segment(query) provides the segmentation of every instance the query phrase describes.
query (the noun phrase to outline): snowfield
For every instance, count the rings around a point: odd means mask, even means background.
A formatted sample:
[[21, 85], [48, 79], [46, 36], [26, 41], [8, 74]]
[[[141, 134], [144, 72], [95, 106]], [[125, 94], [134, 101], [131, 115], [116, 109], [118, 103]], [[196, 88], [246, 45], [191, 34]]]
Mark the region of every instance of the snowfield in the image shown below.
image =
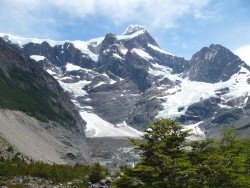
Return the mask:
[[[162, 104], [163, 106], [163, 110], [159, 112], [156, 118], [172, 118], [184, 115], [187, 109], [190, 105], [212, 97], [217, 97], [216, 93], [218, 90], [228, 88], [229, 92], [222, 95], [222, 103], [218, 105], [224, 108], [231, 108], [224, 103], [230, 100], [245, 96], [247, 98], [250, 94], [250, 88], [247, 80], [250, 78], [250, 72], [242, 66], [240, 71], [234, 75], [227, 82], [219, 82], [214, 84], [202, 82], [191, 81], [187, 78], [183, 78], [183, 74], [172, 74], [172, 69], [168, 67], [154, 63], [155, 58], [153, 57], [142, 48], [139, 47], [131, 49], [131, 52], [141, 58], [150, 62], [151, 66], [148, 71], [152, 76], [160, 76], [160, 80], [167, 78], [173, 82], [175, 86], [163, 85], [157, 87], [162, 93], [157, 98], [165, 100]], [[73, 103], [81, 109], [80, 114], [83, 119], [87, 122], [86, 129], [86, 133], [87, 137], [140, 137], [143, 133], [129, 126], [122, 119], [120, 124], [114, 125], [106, 121], [94, 113], [91, 106], [81, 106], [75, 98], [85, 96], [89, 101], [88, 94], [83, 88], [92, 82], [91, 81], [83, 80], [71, 83], [74, 77], [72, 76], [63, 77], [59, 70], [60, 68], [54, 67], [54, 69], [46, 71], [57, 79], [63, 89], [71, 94]], [[49, 43], [50, 46], [65, 45], [65, 43], [71, 43], [65, 48], [69, 48], [71, 44], [82, 52], [82, 54], [87, 56], [94, 61], [98, 60], [98, 55], [93, 52], [90, 47], [97, 47], [104, 39], [104, 37], [97, 38], [87, 41], [56, 41], [45, 39], [27, 38], [19, 37], [3, 33], [0, 33], [0, 37], [22, 46], [30, 42], [41, 44], [45, 41]], [[123, 35], [118, 35], [116, 36], [119, 41], [128, 40], [141, 35], [148, 31], [143, 26], [137, 25], [127, 28]], [[70, 62], [65, 65], [66, 72], [75, 71], [83, 71], [84, 74], [88, 74], [92, 78], [101, 75], [108, 77], [110, 81], [109, 84], [113, 84], [117, 82], [112, 79], [105, 73], [100, 73], [90, 69], [83, 68]], [[206, 137], [199, 127], [200, 122], [195, 124], [184, 126], [184, 129], [191, 129], [195, 135], [190, 138], [194, 139], [198, 139]], [[237, 50], [234, 52], [244, 60], [249, 63], [249, 52], [250, 46], [245, 47]], [[112, 56], [119, 60], [123, 60], [129, 49], [122, 47], [121, 54], [114, 53]], [[161, 49], [157, 46], [151, 44], [147, 44], [148, 47], [157, 52], [173, 56], [172, 54]], [[31, 58], [37, 61], [44, 60], [46, 57], [38, 55], [32, 55]], [[93, 86], [96, 87], [107, 83], [102, 81]], [[244, 106], [247, 100], [243, 100], [239, 107]], [[208, 54], [207, 59], [211, 58], [213, 54]]]
[[[27, 44], [32, 42], [33, 43], [40, 44], [46, 41], [51, 47], [54, 47], [59, 45], [63, 45], [66, 43], [70, 43], [72, 44], [84, 54], [88, 55], [93, 61], [97, 61], [98, 59], [98, 55], [89, 50], [89, 46], [93, 46], [95, 47], [99, 45], [104, 39], [104, 37], [95, 38], [88, 41], [82, 41], [78, 40], [72, 41], [68, 40], [60, 41], [56, 41], [48, 39], [28, 38], [17, 36], [12, 35], [5, 33], [0, 33], [0, 37], [4, 38], [4, 40], [9, 41], [13, 42], [12, 43], [20, 45], [21, 47]], [[145, 30], [140, 30], [128, 35], [125, 34], [125, 33], [122, 35], [117, 35], [117, 39], [120, 40], [128, 40], [143, 34], [147, 31]], [[125, 53], [128, 51], [126, 49], [122, 51]]]
[[[250, 96], [250, 88], [247, 80], [250, 76], [250, 72], [246, 68], [242, 67], [240, 71], [231, 77], [231, 79], [225, 82], [219, 82], [214, 84], [202, 82], [191, 81], [186, 78], [182, 78], [183, 75], [171, 74], [171, 69], [165, 67], [161, 65], [156, 64], [152, 64], [154, 68], [149, 70], [149, 73], [155, 76], [159, 76], [160, 75], [169, 79], [172, 81], [177, 81], [178, 79], [181, 83], [176, 85], [172, 88], [164, 91], [164, 87], [161, 87], [158, 89], [162, 89], [165, 94], [163, 97], [157, 97], [167, 100], [162, 105], [164, 106], [164, 110], [160, 111], [157, 116], [158, 118], [165, 117], [173, 118], [182, 115], [184, 115], [186, 110], [190, 105], [201, 101], [201, 100], [208, 99], [212, 97], [216, 97], [216, 91], [225, 88], [229, 87], [229, 93], [223, 95], [224, 102], [234, 99], [236, 99], [242, 96]], [[181, 111], [177, 110], [181, 108], [185, 109]]]
[[141, 132], [126, 125], [126, 123], [118, 124], [120, 125], [116, 126], [104, 120], [97, 115], [95, 114], [84, 111], [81, 111], [80, 114], [83, 119], [87, 122], [85, 133], [87, 137], [139, 137], [143, 134]]

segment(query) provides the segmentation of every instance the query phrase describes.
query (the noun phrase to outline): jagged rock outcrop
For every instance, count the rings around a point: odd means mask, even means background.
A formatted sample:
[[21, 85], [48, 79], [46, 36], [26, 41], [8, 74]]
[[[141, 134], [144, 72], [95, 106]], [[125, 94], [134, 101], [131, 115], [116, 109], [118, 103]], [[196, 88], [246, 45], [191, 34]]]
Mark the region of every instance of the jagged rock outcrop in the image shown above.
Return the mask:
[[[107, 34], [104, 38], [93, 39], [87, 42], [75, 41], [55, 42], [36, 42], [20, 45], [21, 50], [28, 55], [44, 56], [38, 63], [58, 80], [61, 85], [70, 95], [76, 106], [80, 109], [80, 113], [100, 118], [106, 123], [110, 123], [114, 126], [123, 126], [124, 122], [133, 127], [144, 130], [149, 122], [156, 118], [167, 117], [180, 117], [180, 122], [187, 126], [201, 128], [209, 136], [215, 135], [216, 131], [228, 124], [240, 122], [241, 126], [236, 128], [248, 130], [248, 120], [242, 120], [249, 116], [249, 86], [250, 68], [237, 56], [223, 46], [213, 44], [198, 51], [189, 61], [171, 54], [161, 49], [145, 27], [134, 25], [127, 28], [123, 35]], [[101, 126], [94, 123], [89, 128], [92, 132], [97, 133], [100, 127], [96, 130], [94, 126]]]
[[[26, 56], [16, 47], [5, 42], [0, 37], [0, 126], [0, 131], [3, 137], [5, 138], [19, 151], [31, 159], [52, 163], [64, 163], [89, 162], [90, 151], [86, 143], [86, 138], [84, 131], [86, 122], [81, 118], [75, 105], [71, 102], [70, 98], [56, 80], [39, 66], [35, 61]], [[69, 157], [69, 153], [75, 158]]]
[[[232, 75], [236, 73], [240, 70], [243, 65], [247, 67], [245, 63], [237, 56], [232, 53], [231, 51], [220, 45], [215, 45], [213, 44], [208, 47], [203, 48], [198, 52], [194, 54], [189, 62], [190, 69], [188, 71], [188, 76], [190, 80], [204, 82], [213, 83], [220, 82], [220, 81], [224, 82], [230, 79]], [[249, 68], [248, 66], [248, 70], [250, 70]]]

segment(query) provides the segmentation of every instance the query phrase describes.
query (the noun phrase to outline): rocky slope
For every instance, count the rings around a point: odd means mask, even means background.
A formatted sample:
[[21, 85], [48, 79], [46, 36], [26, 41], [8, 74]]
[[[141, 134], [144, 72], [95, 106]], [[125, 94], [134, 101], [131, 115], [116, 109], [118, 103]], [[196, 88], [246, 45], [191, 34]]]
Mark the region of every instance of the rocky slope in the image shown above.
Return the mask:
[[47, 162], [66, 163], [84, 162], [89, 161], [90, 152], [86, 143], [86, 138], [84, 132], [86, 123], [81, 118], [75, 106], [71, 101], [69, 97], [55, 79], [45, 71], [33, 60], [26, 56], [16, 47], [7, 43], [0, 39], [0, 127], [0, 131], [3, 137], [8, 140], [13, 147], [31, 159], [39, 160]]
[[136, 25], [128, 27], [122, 35], [108, 34], [104, 37], [85, 42], [81, 41], [56, 41], [36, 39], [28, 39], [2, 34], [5, 40], [17, 44], [24, 53], [37, 61], [40, 66], [57, 79], [61, 86], [71, 95], [71, 99], [78, 108], [83, 119], [87, 122], [85, 133], [89, 137], [139, 136], [140, 132], [132, 128], [144, 130], [149, 122], [156, 118], [165, 117], [179, 117], [181, 123], [188, 128], [192, 128], [199, 138], [205, 136], [216, 136], [219, 130], [232, 123], [243, 132], [249, 132], [250, 100], [250, 68], [237, 56], [224, 47], [217, 45], [212, 45], [203, 48], [195, 54], [189, 61], [171, 54], [161, 49], [145, 27]]

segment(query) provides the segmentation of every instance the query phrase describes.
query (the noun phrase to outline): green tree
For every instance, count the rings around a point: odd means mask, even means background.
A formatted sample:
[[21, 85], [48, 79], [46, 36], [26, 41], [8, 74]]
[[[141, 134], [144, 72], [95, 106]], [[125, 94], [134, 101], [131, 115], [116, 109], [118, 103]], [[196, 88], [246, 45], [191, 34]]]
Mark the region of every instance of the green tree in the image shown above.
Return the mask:
[[222, 138], [216, 142], [215, 140], [208, 139], [200, 141], [195, 141], [191, 143], [192, 150], [189, 152], [190, 160], [192, 164], [196, 169], [196, 173], [193, 180], [192, 185], [201, 185], [209, 187], [246, 187], [250, 186], [249, 181], [249, 177], [247, 174], [247, 161], [246, 148], [242, 141], [236, 139], [238, 134], [235, 130], [231, 129], [227, 129], [222, 132]]
[[96, 163], [93, 167], [91, 173], [90, 171], [89, 180], [93, 183], [94, 183], [98, 182], [107, 176], [108, 173], [107, 170], [98, 163]]
[[235, 131], [229, 130], [224, 131], [221, 140], [216, 141], [211, 139], [207, 139], [198, 141], [191, 141], [187, 139], [190, 135], [190, 131], [184, 131], [182, 127], [177, 120], [160, 119], [155, 121], [150, 124], [148, 129], [144, 135], [142, 140], [138, 141], [132, 140], [141, 152], [140, 156], [141, 156], [139, 163], [133, 168], [125, 168], [118, 176], [114, 184], [115, 187], [126, 188], [143, 187], [147, 188], [150, 187], [154, 188], [169, 187], [246, 187], [250, 186], [249, 181], [249, 177], [247, 174], [247, 153], [245, 150], [245, 146], [240, 140], [236, 140], [237, 135]]

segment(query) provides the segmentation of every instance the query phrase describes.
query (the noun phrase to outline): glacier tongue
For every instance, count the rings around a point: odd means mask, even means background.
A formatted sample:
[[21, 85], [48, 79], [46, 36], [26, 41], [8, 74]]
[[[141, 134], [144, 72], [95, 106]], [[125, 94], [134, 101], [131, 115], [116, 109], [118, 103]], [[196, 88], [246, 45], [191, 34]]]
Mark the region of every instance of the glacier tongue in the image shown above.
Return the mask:
[[81, 111], [80, 114], [82, 117], [87, 123], [85, 133], [87, 137], [139, 137], [143, 134], [141, 132], [133, 128], [126, 125], [126, 123], [123, 123], [123, 124], [119, 126], [115, 126], [112, 124], [104, 120], [97, 115], [96, 114], [84, 111]]
[[[119, 124], [115, 125], [114, 125], [106, 121], [93, 112], [92, 113], [93, 109], [91, 106], [82, 106], [78, 103], [77, 98], [85, 96], [87, 98], [84, 100], [91, 100], [87, 96], [89, 95], [88, 94], [83, 88], [91, 82], [86, 80], [81, 80], [74, 82], [65, 82], [63, 81], [68, 79], [72, 81], [72, 77], [60, 75], [56, 75], [52, 74], [58, 81], [64, 90], [70, 93], [72, 97], [72, 102], [80, 109], [80, 114], [83, 119], [87, 122], [85, 132], [86, 136], [91, 138], [96, 137], [135, 137], [140, 138], [143, 133], [127, 125], [128, 124], [124, 121]], [[91, 71], [82, 67], [69, 63], [65, 66], [66, 70], [66, 73], [72, 71], [83, 71], [91, 73]], [[101, 82], [94, 87], [96, 87], [104, 83], [105, 82]], [[109, 78], [107, 74], [100, 74], [104, 76], [105, 76]], [[110, 85], [111, 84], [113, 84], [114, 80], [111, 79]]]

